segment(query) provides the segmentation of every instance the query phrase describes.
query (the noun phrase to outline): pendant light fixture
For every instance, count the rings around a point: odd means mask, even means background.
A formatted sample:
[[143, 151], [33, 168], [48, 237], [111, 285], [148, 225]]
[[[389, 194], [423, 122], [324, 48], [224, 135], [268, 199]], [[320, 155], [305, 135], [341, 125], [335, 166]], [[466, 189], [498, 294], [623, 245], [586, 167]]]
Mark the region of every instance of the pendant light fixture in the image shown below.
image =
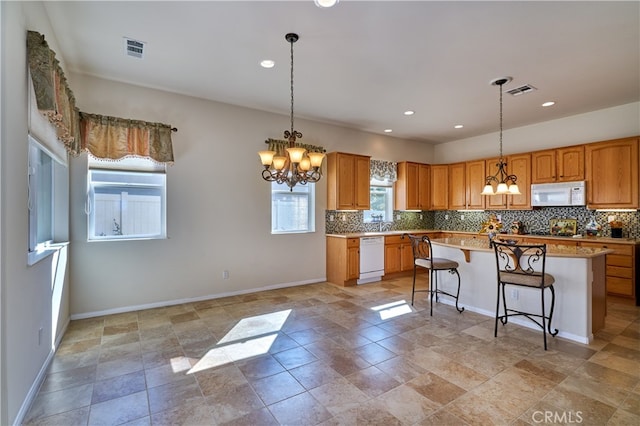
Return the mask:
[[[499, 140], [499, 160], [496, 165], [498, 169], [494, 175], [490, 175], [485, 178], [485, 187], [480, 195], [519, 195], [520, 192], [516, 182], [518, 178], [514, 175], [509, 175], [507, 171], [507, 163], [503, 157], [502, 149], [503, 137], [503, 93], [502, 86], [513, 79], [510, 77], [502, 77], [491, 81], [491, 85], [499, 86], [500, 101], [499, 106], [499, 121], [500, 125]], [[493, 184], [497, 185], [494, 192]]]
[[293, 45], [300, 37], [294, 33], [287, 33], [284, 38], [290, 43], [291, 60], [290, 75], [290, 105], [291, 109], [290, 118], [291, 129], [284, 131], [284, 138], [289, 141], [289, 146], [286, 150], [286, 156], [276, 156], [276, 151], [259, 151], [258, 153], [264, 168], [262, 175], [263, 179], [270, 182], [275, 181], [279, 184], [286, 183], [289, 187], [291, 191], [296, 184], [304, 185], [310, 182], [313, 183], [319, 181], [322, 175], [321, 170], [322, 162], [324, 158], [324, 153], [316, 152], [309, 152], [304, 148], [297, 146], [296, 141], [297, 138], [302, 138], [302, 133], [294, 129], [294, 96], [293, 73], [294, 69], [293, 50]]

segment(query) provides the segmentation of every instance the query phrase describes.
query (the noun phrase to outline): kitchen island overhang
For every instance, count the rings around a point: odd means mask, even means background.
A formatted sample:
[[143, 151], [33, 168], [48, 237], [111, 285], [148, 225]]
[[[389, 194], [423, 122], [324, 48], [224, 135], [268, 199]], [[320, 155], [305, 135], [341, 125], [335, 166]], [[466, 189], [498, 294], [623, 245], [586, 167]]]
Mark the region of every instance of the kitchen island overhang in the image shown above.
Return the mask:
[[[593, 339], [593, 333], [604, 327], [604, 318], [606, 314], [606, 269], [605, 256], [612, 250], [569, 246], [555, 244], [547, 246], [546, 272], [554, 275], [556, 298], [552, 327], [559, 330], [559, 337], [585, 344], [590, 343]], [[495, 255], [485, 234], [471, 237], [435, 238], [431, 240], [433, 245], [434, 256], [458, 261], [461, 280], [459, 304], [469, 310], [495, 318], [497, 291], [497, 277]], [[517, 292], [507, 294], [508, 304], [516, 309], [537, 311], [541, 309], [539, 289], [518, 288]], [[456, 288], [455, 279], [446, 274], [441, 273], [438, 282], [438, 287], [449, 292]], [[536, 325], [524, 318], [512, 318], [510, 322], [538, 330]], [[440, 301], [447, 304], [454, 303], [443, 297]]]

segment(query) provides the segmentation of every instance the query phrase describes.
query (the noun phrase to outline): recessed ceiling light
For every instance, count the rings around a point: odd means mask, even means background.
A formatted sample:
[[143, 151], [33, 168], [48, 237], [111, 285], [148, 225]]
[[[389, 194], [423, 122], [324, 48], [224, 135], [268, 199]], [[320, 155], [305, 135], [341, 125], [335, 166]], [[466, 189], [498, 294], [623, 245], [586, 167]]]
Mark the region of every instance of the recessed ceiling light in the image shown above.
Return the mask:
[[454, 128], [456, 129], [460, 129], [464, 127], [462, 124], [457, 124], [459, 125], [455, 125]]
[[329, 8], [334, 6], [335, 5], [340, 1], [338, 0], [314, 0], [314, 4], [315, 3], [317, 7], [325, 8]]
[[408, 110], [404, 112], [404, 115], [409, 116], [414, 115], [415, 112], [411, 110]]
[[384, 129], [384, 132], [387, 133], [391, 133], [392, 131], [392, 129]]
[[556, 104], [555, 103], [554, 101], [547, 101], [549, 102], [545, 102], [541, 105], [544, 107], [552, 106]]
[[268, 60], [262, 60], [260, 63], [260, 65], [264, 68], [268, 68], [266, 69], [273, 68], [275, 64], [276, 63], [272, 60]]

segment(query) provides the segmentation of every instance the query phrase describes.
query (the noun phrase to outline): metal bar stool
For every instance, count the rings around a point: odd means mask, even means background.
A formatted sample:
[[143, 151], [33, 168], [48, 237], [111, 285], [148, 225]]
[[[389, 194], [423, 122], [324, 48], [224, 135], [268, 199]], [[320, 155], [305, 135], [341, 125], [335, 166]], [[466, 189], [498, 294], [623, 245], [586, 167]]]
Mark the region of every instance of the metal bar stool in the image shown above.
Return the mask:
[[[464, 312], [464, 307], [460, 308], [458, 303], [460, 288], [460, 276], [457, 269], [459, 265], [457, 262], [449, 259], [432, 257], [433, 251], [431, 241], [427, 235], [421, 236], [417, 236], [406, 233], [401, 238], [408, 237], [411, 242], [414, 260], [413, 271], [413, 276], [412, 297], [411, 304], [414, 305], [415, 292], [425, 292], [429, 293], [430, 301], [430, 314], [432, 317], [434, 295], [438, 303], [438, 295], [443, 294], [455, 299], [455, 306], [459, 313]], [[445, 270], [457, 276], [457, 290], [455, 295], [447, 292], [438, 288], [438, 276], [437, 272]], [[416, 290], [416, 276], [418, 266], [429, 270], [429, 288], [422, 290]]]
[[[494, 240], [492, 244], [494, 248], [497, 268], [497, 297], [494, 336], [497, 337], [498, 320], [505, 326], [510, 316], [524, 316], [539, 326], [543, 330], [544, 347], [547, 351], [547, 332], [552, 336], [556, 336], [559, 330], [552, 331], [551, 326], [555, 301], [555, 293], [553, 285], [555, 280], [553, 276], [545, 272], [546, 244], [538, 245], [530, 245], [499, 242]], [[505, 286], [511, 285], [541, 290], [541, 313], [524, 312], [517, 309], [507, 308]], [[545, 296], [545, 289], [549, 289], [551, 294], [551, 304], [548, 316], [546, 315]], [[503, 314], [500, 316], [500, 301], [502, 297]]]

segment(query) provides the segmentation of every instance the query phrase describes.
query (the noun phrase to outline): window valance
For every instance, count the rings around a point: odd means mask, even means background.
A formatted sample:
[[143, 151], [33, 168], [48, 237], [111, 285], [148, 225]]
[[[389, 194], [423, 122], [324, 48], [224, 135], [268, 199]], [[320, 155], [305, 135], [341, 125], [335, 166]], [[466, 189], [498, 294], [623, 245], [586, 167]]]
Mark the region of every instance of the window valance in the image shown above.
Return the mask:
[[27, 38], [27, 51], [29, 68], [34, 89], [38, 109], [56, 128], [57, 137], [65, 146], [70, 153], [76, 155], [80, 152], [79, 127], [79, 112], [75, 104], [75, 99], [54, 52], [50, 50], [44, 36], [34, 31], [28, 31]]
[[75, 99], [54, 52], [49, 48], [44, 36], [37, 32], [27, 31], [27, 51], [30, 73], [35, 94], [37, 108], [56, 128], [57, 136], [70, 154], [77, 155], [84, 151], [89, 151], [94, 157], [110, 160], [118, 160], [128, 156], [135, 157], [146, 157], [160, 163], [174, 163], [171, 136], [172, 129], [170, 125], [100, 115], [81, 112], [76, 108]]
[[375, 180], [393, 182], [397, 181], [397, 163], [388, 161], [380, 160], [376, 160], [372, 159], [370, 162], [370, 177]]
[[155, 123], [80, 112], [81, 134], [84, 149], [89, 151], [95, 158], [117, 160], [130, 156], [137, 157], [147, 157], [159, 163], [165, 163], [172, 164], [174, 160], [172, 146], [171, 135], [172, 129], [170, 125], [159, 123]]
[[[268, 144], [268, 150], [275, 151], [277, 156], [286, 156], [286, 150], [289, 146], [289, 142], [285, 140], [281, 140], [273, 139], [269, 138], [264, 142]], [[296, 143], [296, 147], [300, 147], [305, 149], [309, 152], [319, 152], [324, 153], [327, 151], [321, 146], [312, 145], [308, 144]]]

